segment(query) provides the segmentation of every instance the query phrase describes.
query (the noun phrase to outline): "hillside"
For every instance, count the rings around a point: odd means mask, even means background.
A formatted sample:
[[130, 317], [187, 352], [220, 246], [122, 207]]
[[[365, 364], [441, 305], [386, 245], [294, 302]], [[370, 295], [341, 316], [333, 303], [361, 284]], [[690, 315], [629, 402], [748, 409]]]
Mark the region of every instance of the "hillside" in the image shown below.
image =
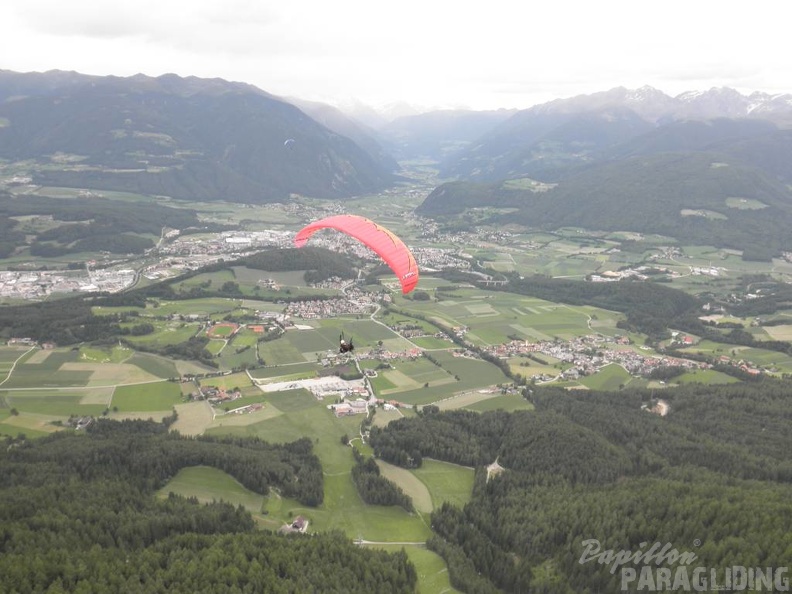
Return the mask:
[[400, 167], [397, 162], [384, 146], [380, 134], [372, 128], [348, 116], [336, 107], [323, 103], [289, 97], [286, 100], [299, 108], [314, 120], [330, 130], [350, 139], [372, 156], [380, 166], [389, 171], [398, 171]]
[[[376, 455], [397, 465], [420, 466], [422, 460], [433, 458], [478, 468], [472, 500], [462, 508], [446, 504], [431, 513], [433, 536], [427, 544], [447, 560], [452, 585], [466, 592], [593, 592], [642, 591], [629, 581], [627, 589], [618, 561], [580, 562], [588, 539], [596, 539], [603, 549], [644, 550], [656, 542], [679, 551], [695, 551], [697, 563], [680, 569], [692, 572], [695, 566], [722, 568], [738, 564], [783, 567], [789, 541], [792, 468], [787, 454], [791, 444], [786, 425], [792, 415], [789, 386], [770, 382], [760, 386], [692, 386], [663, 392], [672, 412], [663, 418], [641, 408], [652, 403], [650, 392], [584, 393], [535, 387], [526, 394], [537, 408], [530, 412], [423, 411], [419, 416], [392, 421], [386, 428], [372, 427], [370, 441]], [[504, 470], [493, 478], [483, 469], [495, 460]], [[670, 564], [659, 560], [651, 569]], [[641, 560], [632, 564], [640, 570]]]
[[594, 112], [545, 114], [528, 111], [518, 113], [475, 142], [467, 149], [450, 156], [441, 165], [441, 174], [446, 177], [456, 177], [473, 181], [493, 181], [527, 176], [543, 181], [557, 181], [566, 167], [573, 167], [593, 161], [599, 153], [651, 130], [653, 126], [628, 108], [611, 108]]
[[255, 203], [283, 200], [293, 193], [316, 197], [338, 198], [381, 189], [392, 181], [391, 171], [350, 139], [332, 131], [313, 120], [301, 110], [250, 85], [169, 75], [153, 78], [141, 75], [126, 78], [85, 76], [73, 73], [21, 74], [3, 71], [0, 78], [0, 157], [12, 161], [34, 161], [24, 165], [34, 184], [127, 191], [194, 200], [222, 200]]
[[[688, 150], [695, 144], [700, 151], [707, 143], [716, 142], [719, 131], [733, 139], [739, 135], [756, 136], [761, 129], [768, 133], [777, 128], [788, 129], [792, 120], [792, 99], [789, 95], [773, 96], [761, 93], [745, 96], [730, 88], [714, 89], [701, 93], [684, 93], [674, 98], [650, 87], [631, 90], [620, 87], [603, 92], [556, 100], [517, 112], [510, 119], [451, 155], [441, 165], [441, 176], [483, 182], [528, 176], [543, 181], [555, 181], [576, 173], [583, 167], [621, 155], [629, 154], [631, 143], [636, 142], [646, 150], [654, 145], [654, 152]], [[719, 121], [709, 133], [699, 126], [700, 137], [688, 135], [681, 128], [692, 120], [699, 122]], [[648, 141], [640, 141], [645, 133]], [[737, 122], [730, 126], [725, 121]]]
[[564, 181], [546, 192], [510, 189], [502, 185], [445, 184], [435, 189], [417, 210], [421, 214], [437, 216], [459, 212], [463, 207], [486, 206], [511, 206], [519, 210], [492, 220], [496, 224], [516, 223], [533, 228], [553, 229], [570, 226], [609, 231], [624, 230], [665, 235], [689, 244], [712, 245], [744, 250], [746, 259], [766, 259], [792, 247], [787, 229], [792, 222], [792, 194], [787, 187], [757, 169], [732, 162], [708, 153], [662, 153], [598, 165]]
[[450, 110], [432, 111], [420, 114], [399, 117], [379, 129], [379, 133], [385, 138], [392, 152], [403, 159], [426, 158], [440, 160], [466, 147], [483, 135], [487, 133], [513, 115], [516, 111], [504, 109], [488, 111]]

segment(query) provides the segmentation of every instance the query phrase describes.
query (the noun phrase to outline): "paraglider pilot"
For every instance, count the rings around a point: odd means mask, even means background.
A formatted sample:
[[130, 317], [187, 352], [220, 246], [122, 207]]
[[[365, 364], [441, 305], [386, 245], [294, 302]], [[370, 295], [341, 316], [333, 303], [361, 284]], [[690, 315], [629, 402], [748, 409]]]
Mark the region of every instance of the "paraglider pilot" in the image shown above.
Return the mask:
[[339, 353], [346, 353], [354, 351], [354, 345], [351, 338], [348, 343], [344, 337], [343, 330], [339, 338]]

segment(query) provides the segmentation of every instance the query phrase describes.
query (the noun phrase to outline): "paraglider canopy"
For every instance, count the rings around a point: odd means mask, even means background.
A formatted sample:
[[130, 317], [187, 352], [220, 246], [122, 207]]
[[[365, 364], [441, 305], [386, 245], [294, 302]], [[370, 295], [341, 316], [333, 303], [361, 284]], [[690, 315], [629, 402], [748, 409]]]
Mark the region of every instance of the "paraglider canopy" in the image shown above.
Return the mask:
[[416, 262], [412, 254], [405, 244], [395, 234], [378, 224], [364, 217], [355, 215], [336, 215], [319, 220], [308, 225], [299, 231], [295, 237], [295, 247], [303, 247], [314, 233], [320, 229], [331, 228], [356, 238], [377, 253], [395, 273], [400, 282], [403, 294], [407, 294], [414, 289], [418, 282], [419, 274]]

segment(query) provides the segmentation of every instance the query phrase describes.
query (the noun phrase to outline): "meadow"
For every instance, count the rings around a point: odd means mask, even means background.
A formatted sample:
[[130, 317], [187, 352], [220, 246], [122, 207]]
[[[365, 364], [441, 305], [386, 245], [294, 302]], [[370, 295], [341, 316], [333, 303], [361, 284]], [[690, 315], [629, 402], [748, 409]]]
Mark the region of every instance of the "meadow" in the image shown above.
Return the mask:
[[154, 382], [134, 385], [118, 386], [113, 393], [111, 405], [115, 412], [127, 413], [132, 412], [158, 412], [163, 411], [166, 415], [170, 413], [174, 405], [182, 402], [183, 398], [179, 383], [161, 380]]

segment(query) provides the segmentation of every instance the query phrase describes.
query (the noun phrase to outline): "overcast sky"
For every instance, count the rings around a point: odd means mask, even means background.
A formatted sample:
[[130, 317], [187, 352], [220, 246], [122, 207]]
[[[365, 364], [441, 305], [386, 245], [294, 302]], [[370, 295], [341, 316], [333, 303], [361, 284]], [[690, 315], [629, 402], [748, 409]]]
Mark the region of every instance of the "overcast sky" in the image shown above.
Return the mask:
[[0, 69], [19, 71], [72, 70], [88, 74], [125, 76], [141, 73], [153, 76], [172, 73], [247, 82], [273, 94], [340, 104], [355, 99], [374, 106], [403, 101], [423, 107], [525, 108], [548, 100], [623, 86], [634, 89], [647, 84], [670, 94], [727, 85], [741, 91], [792, 92], [792, 62], [785, 0], [533, 0], [420, 0], [1, 0], [0, 5]]

